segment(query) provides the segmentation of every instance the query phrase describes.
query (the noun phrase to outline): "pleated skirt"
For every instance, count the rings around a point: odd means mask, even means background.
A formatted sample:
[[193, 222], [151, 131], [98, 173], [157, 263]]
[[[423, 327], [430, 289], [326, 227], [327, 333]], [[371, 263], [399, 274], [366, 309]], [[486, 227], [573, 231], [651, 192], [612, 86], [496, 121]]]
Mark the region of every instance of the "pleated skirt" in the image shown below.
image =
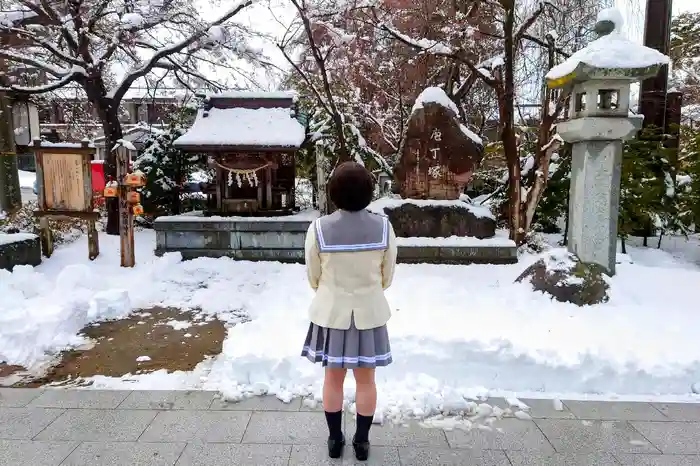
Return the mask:
[[311, 323], [309, 327], [301, 355], [315, 363], [321, 363], [323, 367], [352, 369], [355, 368], [372, 368], [389, 365], [392, 361], [392, 357], [388, 333], [386, 325], [373, 329], [361, 330], [357, 329], [353, 318], [350, 328], [346, 330], [330, 329]]

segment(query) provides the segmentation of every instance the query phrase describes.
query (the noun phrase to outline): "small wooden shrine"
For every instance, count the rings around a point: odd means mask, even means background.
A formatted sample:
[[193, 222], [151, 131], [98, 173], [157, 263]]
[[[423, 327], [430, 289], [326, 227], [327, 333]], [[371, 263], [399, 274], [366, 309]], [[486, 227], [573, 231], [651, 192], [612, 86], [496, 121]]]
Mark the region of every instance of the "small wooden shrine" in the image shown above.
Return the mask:
[[405, 199], [422, 199], [455, 200], [463, 193], [466, 185], [471, 179], [474, 171], [479, 165], [483, 152], [483, 144], [480, 138], [459, 121], [457, 108], [441, 88], [431, 87], [424, 90], [417, 99], [408, 122], [407, 132], [400, 149], [401, 153], [395, 172], [398, 184], [398, 193]]
[[208, 193], [211, 197], [208, 214], [220, 215], [243, 215], [272, 216], [289, 214], [296, 210], [295, 203], [295, 155], [305, 142], [307, 131], [297, 118], [296, 97], [293, 93], [281, 92], [261, 93], [239, 92], [211, 94], [205, 98], [192, 126], [188, 131], [175, 141], [174, 145], [184, 151], [207, 154], [209, 163], [216, 171], [214, 182]]

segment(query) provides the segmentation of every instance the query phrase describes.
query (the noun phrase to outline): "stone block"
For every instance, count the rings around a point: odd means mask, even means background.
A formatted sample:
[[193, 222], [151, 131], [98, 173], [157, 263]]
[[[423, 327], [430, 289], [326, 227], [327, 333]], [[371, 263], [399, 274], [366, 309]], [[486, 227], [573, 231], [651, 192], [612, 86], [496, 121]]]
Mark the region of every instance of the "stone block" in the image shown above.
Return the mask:
[[28, 406], [31, 407], [52, 408], [67, 409], [84, 408], [89, 409], [114, 409], [129, 395], [130, 391], [109, 391], [62, 389], [52, 389], [44, 391], [41, 395], [30, 402]]
[[170, 466], [174, 465], [182, 453], [185, 447], [185, 443], [156, 443], [134, 442], [84, 442], [77, 447], [60, 466], [108, 466], [119, 465], [142, 466]]
[[313, 412], [254, 412], [243, 438], [243, 443], [302, 444], [310, 444], [325, 445], [328, 437], [328, 432], [324, 414]]
[[166, 233], [166, 242], [165, 247], [171, 249], [227, 249], [231, 247], [230, 236], [228, 232], [212, 231], [170, 231]]
[[402, 263], [433, 263], [439, 261], [440, 257], [440, 251], [438, 247], [424, 246], [413, 246], [407, 247], [399, 246], [397, 253], [397, 262]]
[[621, 421], [599, 421], [555, 419], [539, 419], [534, 421], [554, 447], [557, 452], [576, 453], [580, 454], [587, 453], [658, 453], [659, 451], [628, 423]]
[[0, 408], [5, 407], [25, 407], [30, 402], [41, 395], [44, 391], [37, 389], [7, 388], [0, 388]]
[[255, 396], [236, 402], [229, 402], [222, 399], [215, 400], [211, 405], [210, 409], [215, 410], [255, 411], [299, 411], [301, 404], [301, 398], [295, 398], [289, 403], [285, 403], [273, 396]]
[[615, 454], [616, 457], [622, 466], [696, 466], [700, 465], [700, 456], [692, 455], [664, 455], [642, 454]]
[[700, 455], [700, 423], [696, 422], [642, 422], [634, 421], [630, 424], [664, 454], [687, 454]]
[[402, 466], [408, 466], [511, 466], [504, 452], [500, 451], [476, 450], [458, 450], [427, 448], [412, 448], [399, 448], [399, 454]]
[[0, 440], [0, 465], [7, 466], [59, 466], [62, 462], [79, 444], [78, 442], [46, 442], [23, 440]]
[[157, 230], [155, 231], [156, 235], [156, 249], [163, 249], [167, 247], [167, 232], [165, 231], [161, 231]]
[[280, 231], [257, 231], [253, 232], [238, 232], [239, 244], [239, 249], [282, 249], [303, 250], [305, 243], [305, 233], [296, 233]]
[[37, 408], [0, 408], [0, 439], [17, 440], [26, 440], [31, 439], [48, 426], [63, 414], [65, 410]]
[[284, 466], [288, 466], [291, 446], [287, 445], [272, 445], [268, 444], [258, 445], [223, 444], [188, 444], [177, 463], [178, 466]]
[[367, 461], [362, 462], [355, 460], [352, 446], [349, 442], [345, 448], [342, 460], [335, 460], [328, 457], [327, 449], [325, 446], [311, 445], [295, 445], [291, 447], [291, 455], [289, 466], [336, 466], [341, 464], [347, 466], [351, 465], [356, 466], [401, 466], [398, 451], [396, 447], [391, 447], [371, 446], [370, 456]]
[[138, 409], [161, 410], [203, 410], [208, 409], [215, 397], [215, 392], [199, 391], [164, 391], [135, 391], [130, 393], [118, 407], [118, 409]]
[[284, 221], [262, 221], [258, 220], [244, 221], [235, 221], [235, 231], [242, 232], [295, 232], [305, 234], [311, 223], [309, 220], [293, 220], [289, 219]]
[[240, 443], [251, 415], [249, 412], [199, 411], [161, 411], [145, 431], [139, 440], [158, 442], [166, 441], [185, 442], [227, 442]]
[[[370, 435], [370, 440], [373, 445], [421, 447], [446, 448], [449, 446], [445, 437], [445, 433], [440, 429], [425, 428], [415, 423], [411, 423], [407, 425], [396, 425], [391, 423], [387, 423], [383, 425], [376, 425], [371, 428]], [[347, 430], [352, 433], [356, 430], [354, 419], [348, 419]]]
[[556, 453], [549, 455], [541, 455], [534, 453], [528, 453], [512, 451], [505, 451], [513, 466], [619, 466], [613, 455], [605, 453], [578, 454], [566, 453]]
[[156, 251], [156, 253], [161, 255], [166, 252], [180, 252], [184, 261], [202, 257], [215, 258], [228, 257], [235, 260], [237, 251], [233, 249], [184, 249], [180, 250], [176, 249], [170, 249], [163, 251]]
[[136, 441], [156, 415], [156, 411], [136, 410], [104, 410], [70, 409], [64, 411], [64, 414], [53, 422], [36, 437], [38, 440], [57, 441], [61, 440], [66, 441]]
[[278, 249], [261, 249], [257, 250], [253, 249], [249, 249], [236, 251], [234, 256], [237, 260], [260, 261], [274, 261], [294, 263], [304, 262], [304, 250]]
[[[493, 431], [487, 431], [475, 428], [469, 431], [455, 430], [446, 432], [446, 436], [450, 446], [454, 448], [470, 448], [482, 450], [502, 450], [533, 451], [545, 453], [555, 453], [553, 448], [534, 422], [521, 420], [513, 418], [507, 418], [495, 422], [492, 427]], [[497, 431], [498, 427], [503, 431]]]
[[473, 213], [466, 203], [461, 208], [457, 202], [452, 205], [418, 205], [406, 202], [397, 206], [385, 207], [384, 212], [388, 217], [398, 237], [433, 237], [470, 236], [480, 238], [490, 238], [495, 236], [496, 222], [492, 217], [480, 216]]
[[17, 238], [22, 238], [15, 241], [7, 242], [1, 238], [4, 237], [12, 238], [14, 235], [7, 235], [0, 233], [0, 269], [12, 270], [15, 265], [25, 265], [38, 266], [41, 262], [41, 248], [39, 239], [36, 235], [20, 234], [15, 235]]
[[649, 403], [641, 402], [614, 402], [616, 403], [593, 401], [565, 401], [566, 405], [576, 417], [580, 419], [599, 420], [625, 420], [656, 421], [665, 420], [665, 416]]
[[[700, 421], [700, 403], [652, 403], [653, 406], [661, 412], [665, 416], [667, 420], [674, 421]], [[0, 398], [0, 405], [2, 403]]]

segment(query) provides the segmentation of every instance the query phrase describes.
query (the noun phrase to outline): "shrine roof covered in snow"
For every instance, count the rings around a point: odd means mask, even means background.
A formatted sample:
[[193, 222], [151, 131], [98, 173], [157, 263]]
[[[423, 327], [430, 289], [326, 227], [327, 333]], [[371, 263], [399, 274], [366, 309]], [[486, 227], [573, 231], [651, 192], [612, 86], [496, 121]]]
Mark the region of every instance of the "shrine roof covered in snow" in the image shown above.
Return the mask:
[[195, 121], [190, 129], [173, 143], [183, 150], [198, 151], [290, 151], [299, 150], [306, 138], [306, 129], [297, 119], [296, 106], [296, 94], [283, 92], [263, 93], [230, 92], [210, 95], [204, 99], [203, 106], [198, 111]]

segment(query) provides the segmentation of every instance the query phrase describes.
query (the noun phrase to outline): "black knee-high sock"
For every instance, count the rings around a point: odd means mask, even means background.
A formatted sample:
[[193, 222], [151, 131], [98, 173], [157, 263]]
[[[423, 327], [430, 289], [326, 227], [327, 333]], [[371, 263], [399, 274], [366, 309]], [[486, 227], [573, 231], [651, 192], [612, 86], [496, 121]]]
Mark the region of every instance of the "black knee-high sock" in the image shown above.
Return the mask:
[[373, 420], [373, 416], [364, 416], [357, 413], [357, 424], [355, 436], [353, 441], [360, 443], [369, 441], [369, 433]]
[[332, 412], [325, 411], [325, 415], [327, 423], [329, 430], [329, 434], [332, 439], [340, 440], [342, 437], [342, 411]]

